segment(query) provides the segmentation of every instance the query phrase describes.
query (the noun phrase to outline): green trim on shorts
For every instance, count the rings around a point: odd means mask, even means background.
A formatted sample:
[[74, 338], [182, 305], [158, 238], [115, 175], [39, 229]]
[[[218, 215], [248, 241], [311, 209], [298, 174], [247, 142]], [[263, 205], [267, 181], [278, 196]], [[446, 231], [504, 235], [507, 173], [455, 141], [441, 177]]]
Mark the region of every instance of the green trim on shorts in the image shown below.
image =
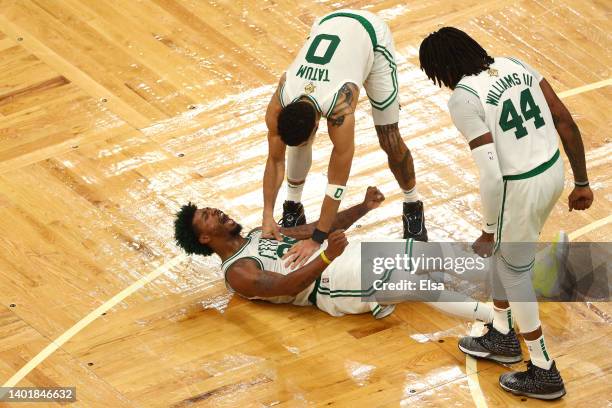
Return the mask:
[[[376, 35], [376, 31], [371, 23], [364, 17], [358, 14], [343, 12], [339, 12], [328, 15], [319, 22], [319, 25], [326, 21], [336, 17], [345, 17], [357, 20], [367, 32], [372, 43], [373, 51], [381, 53], [389, 63], [392, 70], [391, 74], [392, 78], [393, 90], [390, 96], [382, 101], [376, 101], [370, 98], [369, 97], [372, 107], [378, 110], [384, 110], [394, 102], [398, 94], [397, 66], [390, 52], [383, 46], [378, 44], [378, 41]], [[331, 113], [331, 108], [327, 113]]]
[[509, 262], [502, 256], [501, 257], [501, 258], [505, 265], [510, 269], [516, 272], [526, 272], [530, 270], [533, 266], [535, 262], [535, 257], [529, 264], [521, 266], [517, 266], [513, 265]]
[[[372, 295], [375, 291], [373, 284], [371, 287], [365, 290], [345, 290], [341, 289], [335, 290], [331, 290], [328, 288], [319, 286], [317, 293], [329, 296], [333, 298], [336, 297], [367, 297]], [[380, 279], [382, 283], [386, 283], [391, 277], [392, 273], [396, 268], [386, 270], [381, 279]]]
[[327, 16], [322, 19], [319, 23], [319, 25], [328, 20], [337, 17], [345, 17], [354, 19], [358, 21], [367, 32], [371, 40], [373, 49], [376, 48], [377, 44], [376, 32], [374, 28], [370, 22], [364, 17], [358, 14], [342, 12], [337, 12], [339, 13], [334, 13]]
[[500, 216], [499, 214], [498, 219], [497, 234], [496, 241], [493, 253], [497, 252], [500, 246], [503, 226], [503, 215], [505, 206], [507, 187], [507, 181], [504, 181], [504, 187], [503, 191], [502, 204], [500, 212]]
[[560, 157], [560, 152], [558, 148], [557, 150], [550, 160], [547, 161], [529, 171], [517, 175], [513, 175], [503, 176], [503, 180], [520, 180], [530, 178], [538, 175], [544, 172], [550, 168]]
[[458, 84], [457, 84], [455, 88], [459, 88], [471, 93], [477, 97], [479, 98], [479, 96], [477, 92], [472, 88], [466, 85], [460, 83]]
[[368, 96], [372, 107], [378, 110], [383, 110], [390, 106], [395, 100], [398, 94], [397, 66], [390, 52], [382, 45], [379, 45], [375, 47], [374, 51], [382, 54], [384, 58], [388, 61], [391, 68], [392, 69], [391, 74], [393, 90], [389, 97], [382, 101], [376, 101]]
[[309, 295], [308, 298], [309, 302], [315, 306], [317, 306], [317, 302], [316, 297], [317, 292], [320, 285], [321, 277], [318, 277], [315, 281], [315, 283], [313, 289]]

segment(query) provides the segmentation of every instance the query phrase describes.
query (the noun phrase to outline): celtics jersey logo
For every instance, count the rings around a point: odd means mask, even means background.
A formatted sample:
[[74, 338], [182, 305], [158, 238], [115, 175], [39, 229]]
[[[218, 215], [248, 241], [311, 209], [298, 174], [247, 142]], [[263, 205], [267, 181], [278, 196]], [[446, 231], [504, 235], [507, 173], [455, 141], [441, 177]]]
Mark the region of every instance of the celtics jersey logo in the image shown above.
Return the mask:
[[258, 245], [258, 252], [261, 257], [269, 258], [275, 260], [282, 258], [287, 251], [297, 242], [297, 240], [287, 236], [283, 236], [283, 241], [278, 241], [274, 239], [270, 239], [260, 238]]

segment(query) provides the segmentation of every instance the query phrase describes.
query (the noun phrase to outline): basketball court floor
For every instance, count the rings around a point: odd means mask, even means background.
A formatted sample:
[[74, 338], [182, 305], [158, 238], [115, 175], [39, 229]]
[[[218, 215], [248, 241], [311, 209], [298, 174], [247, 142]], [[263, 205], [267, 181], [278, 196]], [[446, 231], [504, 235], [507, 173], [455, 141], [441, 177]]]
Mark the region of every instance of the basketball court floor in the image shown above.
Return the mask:
[[[612, 147], [610, 101], [612, 97], [611, 5], [610, 1], [546, 0], [508, 2], [497, 0], [252, 1], [212, 0], [0, 0], [0, 386], [75, 386], [78, 392], [74, 407], [293, 407], [314, 406], [515, 407], [611, 407], [612, 307], [607, 303], [542, 303], [541, 314], [549, 348], [563, 374], [568, 394], [563, 399], [549, 403], [513, 396], [499, 389], [496, 378], [508, 368], [489, 362], [467, 359], [457, 348], [457, 338], [470, 332], [472, 323], [446, 316], [421, 303], [401, 304], [393, 315], [378, 322], [369, 315], [333, 318], [312, 308], [253, 303], [226, 293], [217, 258], [187, 257], [173, 243], [173, 213], [187, 201], [221, 207], [248, 229], [260, 225], [262, 201], [261, 183], [267, 151], [264, 111], [279, 78], [301, 46], [315, 17], [340, 8], [366, 9], [381, 14], [390, 25], [396, 44], [401, 104], [400, 129], [413, 154], [431, 240], [472, 241], [480, 234], [478, 175], [465, 143], [453, 126], [445, 106], [450, 92], [436, 88], [418, 68], [418, 46], [425, 35], [444, 25], [454, 25], [473, 35], [493, 56], [512, 56], [525, 60], [541, 72], [563, 98], [582, 131], [595, 202], [589, 211], [567, 213], [567, 200], [572, 180], [566, 156], [566, 188], [542, 234], [545, 241], [564, 229], [575, 241], [609, 241], [612, 234]], [[366, 99], [361, 101], [356, 114], [356, 153], [345, 206], [357, 202], [368, 185], [378, 185], [388, 200], [349, 231], [349, 239], [398, 238], [401, 234], [401, 198], [375, 134]], [[304, 193], [307, 216], [313, 221], [318, 214], [330, 146], [324, 123], [315, 143], [314, 162]], [[53, 403], [0, 404], [19, 407], [60, 406]]]

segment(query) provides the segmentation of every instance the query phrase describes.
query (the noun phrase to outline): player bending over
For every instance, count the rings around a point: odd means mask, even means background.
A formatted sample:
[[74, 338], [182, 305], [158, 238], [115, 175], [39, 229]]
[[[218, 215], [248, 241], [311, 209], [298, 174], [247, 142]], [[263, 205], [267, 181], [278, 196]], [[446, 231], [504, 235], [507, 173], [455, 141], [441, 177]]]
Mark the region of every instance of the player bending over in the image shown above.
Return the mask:
[[492, 57], [474, 40], [465, 33], [453, 27], [444, 27], [423, 39], [419, 54], [421, 67], [430, 79], [453, 90], [448, 106], [454, 124], [467, 140], [480, 173], [480, 186], [484, 220], [482, 236], [474, 243], [474, 250], [483, 257], [495, 252], [496, 276], [502, 285], [493, 285], [494, 313], [493, 324], [484, 336], [463, 338], [458, 347], [467, 354], [506, 363], [522, 361], [521, 346], [512, 325], [515, 320], [528, 347], [530, 358], [525, 372], [503, 373], [499, 381], [502, 388], [513, 393], [541, 399], [555, 399], [565, 395], [563, 380], [548, 352], [543, 335], [530, 272], [533, 268], [537, 241], [542, 227], [563, 190], [564, 170], [558, 146], [559, 136], [572, 167], [575, 187], [569, 197], [569, 209], [584, 210], [590, 207], [593, 197], [588, 181], [583, 144], [579, 130], [570, 113], [544, 78], [529, 65], [514, 58]]
[[278, 226], [273, 217], [274, 205], [285, 174], [285, 157], [287, 152], [287, 169], [288, 195], [283, 207], [282, 227], [304, 225], [305, 219], [301, 198], [304, 182], [311, 166], [312, 144], [321, 118], [326, 118], [329, 136], [333, 146], [327, 171], [328, 183], [318, 223], [309, 236], [287, 254], [286, 259], [300, 265], [318, 249], [330, 231], [341, 200], [345, 194], [355, 147], [355, 111], [362, 85], [372, 105], [372, 115], [380, 145], [387, 155], [389, 167], [403, 192], [404, 200], [403, 214], [404, 238], [427, 241], [427, 233], [424, 222], [423, 205], [417, 193], [413, 159], [399, 132], [399, 106], [397, 72], [392, 34], [384, 21], [374, 13], [352, 10], [339, 10], [315, 20], [309, 37], [293, 62], [282, 76], [267, 108], [266, 117], [269, 150], [263, 181], [264, 205], [262, 229], [263, 237], [281, 239]]

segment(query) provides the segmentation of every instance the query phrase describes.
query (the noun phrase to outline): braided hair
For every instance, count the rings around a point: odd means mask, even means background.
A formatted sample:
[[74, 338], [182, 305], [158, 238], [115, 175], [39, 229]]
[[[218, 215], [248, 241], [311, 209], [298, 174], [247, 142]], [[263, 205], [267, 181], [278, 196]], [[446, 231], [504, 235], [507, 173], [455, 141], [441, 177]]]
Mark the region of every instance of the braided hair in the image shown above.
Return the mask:
[[419, 51], [420, 67], [432, 81], [441, 87], [443, 84], [453, 90], [463, 76], [477, 74], [487, 69], [494, 61], [480, 45], [466, 33], [454, 27], [444, 27], [427, 36], [421, 43]]

